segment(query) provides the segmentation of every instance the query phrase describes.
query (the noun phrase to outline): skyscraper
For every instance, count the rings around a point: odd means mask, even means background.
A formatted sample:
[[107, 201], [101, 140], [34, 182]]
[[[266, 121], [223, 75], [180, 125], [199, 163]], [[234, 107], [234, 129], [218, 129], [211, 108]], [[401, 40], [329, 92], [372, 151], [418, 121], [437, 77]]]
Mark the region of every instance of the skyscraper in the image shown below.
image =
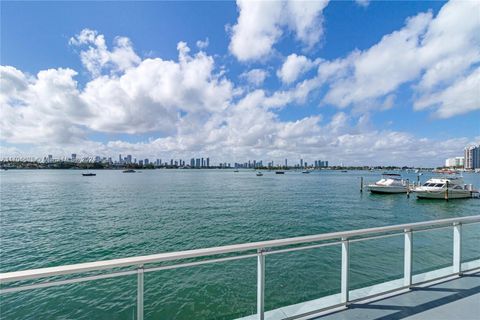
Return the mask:
[[465, 148], [464, 159], [464, 168], [467, 169], [473, 170], [474, 169], [479, 169], [480, 167], [480, 146], [471, 146]]
[[473, 165], [473, 169], [480, 169], [480, 145], [474, 149], [472, 160]]
[[78, 156], [74, 153], [71, 154], [71, 159], [72, 161], [76, 161], [76, 156]]
[[210, 162], [209, 157], [207, 157], [206, 160], [206, 164], [207, 168], [211, 166], [210, 165], [209, 160]]

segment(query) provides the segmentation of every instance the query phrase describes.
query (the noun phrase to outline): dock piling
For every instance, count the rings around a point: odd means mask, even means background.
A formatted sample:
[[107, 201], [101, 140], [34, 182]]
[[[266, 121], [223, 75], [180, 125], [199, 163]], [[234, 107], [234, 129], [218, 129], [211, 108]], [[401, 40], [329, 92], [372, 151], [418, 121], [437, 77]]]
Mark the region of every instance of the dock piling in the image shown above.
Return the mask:
[[446, 183], [445, 198], [446, 201], [450, 200], [447, 198], [449, 197], [448, 192], [449, 183], [447, 179]]
[[410, 184], [409, 179], [406, 180], [407, 186], [407, 198], [411, 197], [410, 196]]

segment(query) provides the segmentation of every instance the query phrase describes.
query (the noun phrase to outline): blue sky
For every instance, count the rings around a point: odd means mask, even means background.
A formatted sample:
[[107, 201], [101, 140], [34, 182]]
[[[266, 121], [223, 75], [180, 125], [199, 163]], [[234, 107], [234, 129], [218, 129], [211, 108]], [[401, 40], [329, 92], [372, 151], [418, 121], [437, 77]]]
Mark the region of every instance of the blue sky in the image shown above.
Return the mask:
[[[420, 165], [442, 164], [444, 157], [460, 155], [465, 144], [478, 143], [480, 135], [480, 114], [479, 97], [471, 89], [478, 89], [479, 43], [471, 40], [480, 25], [479, 20], [463, 27], [462, 20], [480, 18], [464, 16], [479, 7], [474, 1], [469, 9], [457, 2], [423, 1], [410, 2], [374, 1], [361, 4], [354, 1], [326, 2], [304, 11], [307, 1], [296, 7], [286, 2], [275, 2], [255, 8], [255, 3], [229, 2], [1, 2], [1, 64], [4, 68], [2, 76], [5, 88], [20, 87], [2, 92], [2, 156], [40, 155], [51, 152], [61, 157], [74, 151], [85, 155], [127, 153], [156, 157], [185, 157], [199, 153], [231, 161], [253, 159], [278, 159], [283, 157], [328, 158], [352, 164], [384, 163], [374, 154], [386, 154], [385, 163]], [[180, 74], [169, 76], [140, 74], [144, 62], [155, 58], [162, 73], [168, 61], [180, 66]], [[180, 98], [154, 93], [169, 85], [179, 86]], [[179, 42], [186, 42], [189, 68], [181, 67]], [[449, 51], [448, 33], [464, 35], [464, 41]], [[419, 154], [419, 146], [440, 145], [444, 149], [436, 153]], [[128, 37], [128, 43], [115, 59], [116, 37]], [[124, 84], [122, 78], [150, 80], [140, 88]], [[320, 70], [326, 70], [336, 61], [345, 64], [327, 76], [320, 76]], [[299, 99], [297, 90], [302, 83], [314, 83]], [[110, 102], [118, 95], [118, 85], [129, 101]], [[191, 78], [198, 71], [204, 75], [193, 81], [206, 82], [192, 87]], [[39, 72], [52, 70], [45, 86]], [[282, 67], [294, 77], [288, 81], [279, 74]], [[99, 48], [95, 37], [102, 36], [106, 44], [105, 50]], [[454, 72], [444, 66], [451, 61], [460, 61]], [[468, 102], [452, 105], [451, 101], [461, 101], [466, 89]], [[257, 70], [258, 79], [248, 78], [247, 72]], [[385, 139], [366, 151], [373, 139]], [[405, 72], [417, 60], [408, 54], [418, 54], [418, 65]], [[380, 58], [385, 65], [384, 71], [375, 64]], [[87, 58], [83, 55], [92, 47], [95, 53]], [[246, 114], [258, 114], [257, 119], [247, 119]], [[60, 74], [59, 70], [70, 70], [76, 74]], [[207, 41], [209, 45], [197, 46], [197, 41]], [[433, 79], [433, 84], [426, 89], [424, 83]], [[465, 52], [471, 52], [471, 58], [464, 59]], [[401, 33], [412, 32], [404, 40]], [[33, 93], [19, 90], [27, 86]], [[281, 96], [281, 102], [268, 99]], [[449, 17], [459, 20], [453, 25]], [[255, 11], [263, 19], [255, 19]], [[212, 92], [205, 96], [200, 90]], [[419, 23], [408, 23], [415, 18]], [[118, 113], [118, 119], [110, 115]]]

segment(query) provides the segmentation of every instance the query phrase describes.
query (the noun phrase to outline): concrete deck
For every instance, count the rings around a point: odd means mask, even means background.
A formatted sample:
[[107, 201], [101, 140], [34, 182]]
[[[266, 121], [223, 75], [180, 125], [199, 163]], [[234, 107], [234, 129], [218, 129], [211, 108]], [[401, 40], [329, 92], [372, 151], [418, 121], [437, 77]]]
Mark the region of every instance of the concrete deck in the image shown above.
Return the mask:
[[454, 319], [469, 320], [480, 320], [480, 272], [471, 274], [465, 274], [464, 276], [432, 285], [428, 285], [421, 287], [416, 287], [410, 291], [394, 295], [383, 299], [379, 298], [370, 300], [365, 302], [349, 304], [349, 308], [312, 318], [318, 320], [370, 319], [383, 320], [407, 319], [410, 320], [450, 320]]

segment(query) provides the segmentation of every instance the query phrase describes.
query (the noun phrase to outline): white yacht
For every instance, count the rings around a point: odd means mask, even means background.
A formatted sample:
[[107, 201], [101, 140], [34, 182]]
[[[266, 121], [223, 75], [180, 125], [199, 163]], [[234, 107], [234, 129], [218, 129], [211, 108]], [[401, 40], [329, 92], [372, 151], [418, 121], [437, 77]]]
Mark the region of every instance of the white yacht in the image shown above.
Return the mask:
[[474, 192], [472, 184], [464, 184], [463, 178], [454, 176], [452, 177], [448, 177], [432, 178], [427, 181], [421, 186], [416, 187], [412, 190], [417, 196], [417, 198], [442, 199], [453, 199], [470, 198]]
[[390, 193], [388, 194], [397, 193], [407, 193], [408, 187], [408, 183], [406, 180], [402, 179], [400, 174], [390, 174], [384, 173], [386, 174], [382, 174], [382, 179], [373, 184], [368, 184], [367, 189], [372, 193]]

